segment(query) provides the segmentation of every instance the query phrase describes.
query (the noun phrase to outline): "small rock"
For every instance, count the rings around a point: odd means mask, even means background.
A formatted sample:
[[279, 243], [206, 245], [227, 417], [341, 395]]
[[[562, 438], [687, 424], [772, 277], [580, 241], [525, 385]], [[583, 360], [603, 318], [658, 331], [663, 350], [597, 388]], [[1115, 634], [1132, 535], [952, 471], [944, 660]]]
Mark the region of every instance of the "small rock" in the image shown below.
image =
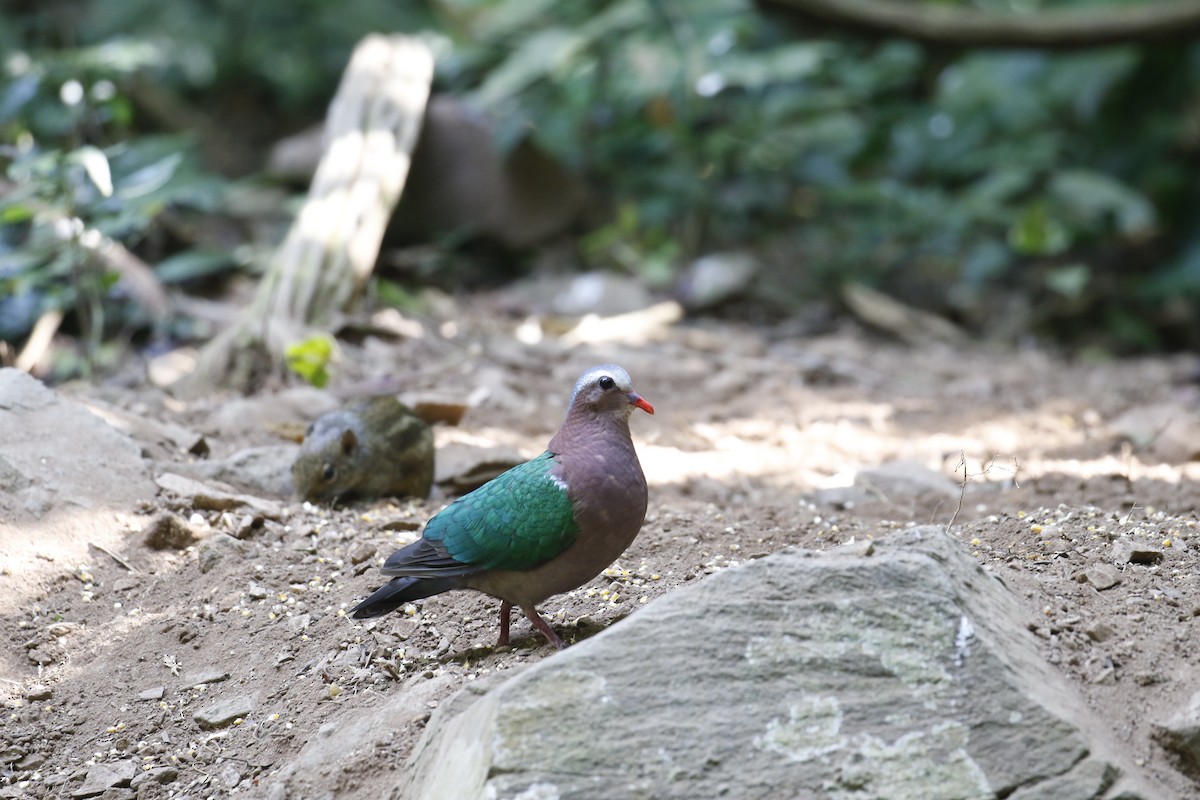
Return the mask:
[[1152, 546], [1143, 546], [1137, 547], [1135, 546], [1130, 555], [1130, 563], [1145, 565], [1151, 565], [1156, 564], [1163, 560], [1164, 554], [1162, 550]]
[[1140, 686], [1150, 686], [1165, 682], [1165, 678], [1159, 673], [1151, 671], [1141, 671], [1133, 675], [1133, 679], [1136, 684]]
[[415, 414], [431, 425], [439, 422], [452, 426], [459, 425], [468, 408], [467, 404], [454, 399], [436, 398], [418, 399], [410, 404]]
[[1070, 541], [1057, 536], [1043, 540], [1041, 544], [1041, 548], [1043, 552], [1057, 554], [1064, 554], [1069, 553], [1075, 549], [1074, 543]]
[[80, 625], [76, 623], [60, 621], [52, 624], [47, 628], [48, 632], [54, 637], [59, 638], [79, 631]]
[[860, 471], [855, 478], [855, 486], [881, 494], [890, 500], [917, 496], [927, 493], [939, 494], [947, 498], [957, 498], [961, 491], [960, 486], [952, 479], [918, 461], [901, 459], [883, 463], [876, 467]]
[[243, 777], [236, 767], [231, 764], [227, 764], [222, 769], [219, 775], [220, 781], [227, 788], [232, 790], [238, 786]]
[[311, 622], [311, 616], [307, 613], [293, 616], [287, 619], [287, 626], [290, 631], [297, 634], [304, 633], [308, 628]]
[[291, 467], [299, 448], [293, 443], [243, 449], [225, 458], [196, 460], [188, 463], [174, 462], [156, 462], [154, 467], [165, 472], [173, 472], [195, 480], [219, 482], [252, 494], [285, 497], [291, 494]]
[[130, 576], [119, 578], [112, 583], [111, 588], [116, 592], [125, 592], [140, 587], [143, 583], [142, 579]]
[[161, 700], [164, 695], [165, 690], [163, 686], [159, 686], [143, 690], [139, 695], [139, 700], [150, 701], [156, 701]]
[[1193, 694], [1187, 707], [1178, 711], [1164, 722], [1152, 725], [1152, 736], [1162, 747], [1179, 759], [1189, 775], [1194, 778], [1200, 777], [1200, 692]]
[[129, 785], [136, 773], [136, 768], [132, 759], [118, 762], [97, 764], [89, 769], [85, 776], [83, 785], [72, 793], [72, 797], [81, 798], [92, 797], [103, 793], [112, 787]]
[[144, 541], [146, 546], [156, 550], [182, 550], [198, 541], [202, 537], [183, 518], [176, 514], [169, 512], [160, 512], [151, 522], [148, 526]]
[[1151, 405], [1134, 407], [1110, 422], [1109, 427], [1117, 436], [1130, 442], [1134, 447], [1147, 453], [1161, 461], [1172, 463], [1184, 463], [1196, 459], [1200, 452], [1200, 416], [1195, 409], [1174, 401], [1170, 401]]
[[256, 532], [263, 528], [264, 518], [261, 514], [244, 514], [238, 520], [233, 534], [235, 538], [242, 540], [249, 539]]
[[54, 663], [57, 659], [56, 655], [45, 648], [34, 648], [27, 651], [27, 658], [36, 665], [44, 667]]
[[154, 782], [165, 785], [174, 782], [178, 777], [178, 771], [175, 767], [169, 766], [148, 770], [137, 775], [131, 782], [131, 788], [135, 789], [144, 783]]
[[20, 760], [15, 763], [18, 770], [33, 770], [42, 766], [45, 762], [45, 755], [38, 753], [26, 753]]
[[216, 683], [227, 680], [230, 676], [228, 672], [221, 670], [211, 670], [187, 676], [182, 688], [187, 689], [193, 688], [202, 685]]
[[832, 552], [852, 556], [867, 557], [873, 555], [875, 551], [874, 542], [868, 539], [852, 539], [833, 548]]
[[362, 563], [373, 557], [378, 549], [375, 546], [367, 542], [359, 542], [351, 548], [348, 554], [350, 562], [355, 565]]
[[751, 254], [731, 252], [706, 255], [698, 259], [688, 266], [677, 286], [677, 294], [680, 300], [690, 312], [710, 308], [745, 294], [752, 285], [760, 267], [756, 258]]
[[1093, 565], [1086, 570], [1084, 574], [1087, 580], [1097, 589], [1102, 591], [1113, 587], [1120, 583], [1121, 577], [1117, 569], [1112, 564], [1099, 563]]
[[199, 548], [197, 565], [201, 573], [209, 573], [227, 554], [242, 555], [245, 551], [245, 545], [239, 540], [227, 535], [221, 534], [206, 540]]
[[25, 698], [32, 701], [41, 701], [50, 699], [52, 695], [52, 691], [49, 686], [42, 684], [35, 684], [28, 687], [25, 692]]
[[1103, 642], [1111, 638], [1115, 632], [1111, 626], [1103, 622], [1097, 622], [1087, 628], [1085, 632], [1089, 638], [1096, 642]]
[[288, 792], [286, 784], [278, 781], [270, 784], [267, 789], [266, 800], [287, 800]]
[[1122, 538], [1113, 542], [1110, 554], [1110, 560], [1118, 566], [1122, 566], [1130, 562], [1133, 548], [1128, 539]]
[[1110, 559], [1115, 564], [1119, 566], [1130, 563], [1146, 565], [1156, 564], [1162, 560], [1164, 556], [1162, 549], [1156, 546], [1138, 542], [1126, 538], [1122, 538], [1113, 542]]
[[272, 520], [279, 520], [283, 514], [282, 507], [273, 502], [251, 495], [222, 490], [172, 472], [166, 472], [156, 478], [156, 484], [164, 491], [179, 498], [183, 502], [195, 509], [215, 511], [228, 511], [236, 509], [244, 509]]
[[256, 704], [255, 698], [248, 695], [239, 695], [214, 702], [195, 712], [193, 718], [201, 728], [210, 729], [222, 727], [231, 723], [238, 718], [244, 718], [254, 711]]
[[247, 591], [247, 593], [250, 599], [259, 600], [267, 598], [270, 593], [268, 589], [257, 583], [252, 583]]

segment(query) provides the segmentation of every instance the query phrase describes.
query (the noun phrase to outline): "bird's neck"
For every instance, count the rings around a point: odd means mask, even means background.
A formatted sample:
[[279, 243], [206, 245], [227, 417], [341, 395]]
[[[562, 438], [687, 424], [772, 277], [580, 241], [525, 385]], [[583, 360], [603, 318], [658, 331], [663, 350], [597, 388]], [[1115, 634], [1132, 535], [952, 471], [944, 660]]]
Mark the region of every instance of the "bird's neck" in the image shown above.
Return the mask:
[[575, 449], [593, 447], [599, 442], [620, 443], [632, 446], [627, 415], [602, 414], [573, 410], [568, 415], [563, 425], [547, 446], [549, 451], [558, 454], [571, 451]]

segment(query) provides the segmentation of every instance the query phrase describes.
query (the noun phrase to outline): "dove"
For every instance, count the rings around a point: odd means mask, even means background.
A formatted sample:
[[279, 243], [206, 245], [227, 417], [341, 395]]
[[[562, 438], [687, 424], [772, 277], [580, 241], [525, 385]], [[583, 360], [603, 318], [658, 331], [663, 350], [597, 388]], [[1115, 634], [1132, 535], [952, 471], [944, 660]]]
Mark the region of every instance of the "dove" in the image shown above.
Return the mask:
[[566, 646], [536, 608], [549, 597], [579, 588], [615, 561], [633, 541], [643, 525], [648, 503], [647, 483], [630, 435], [629, 419], [635, 408], [654, 414], [654, 407], [633, 389], [630, 375], [620, 366], [609, 364], [587, 369], [575, 383], [564, 422], [542, 454], [511, 469], [450, 504], [429, 520], [420, 539], [390, 555], [380, 570], [392, 580], [350, 610], [355, 620], [381, 616], [412, 601], [453, 590], [468, 589], [485, 593], [501, 600], [497, 647], [508, 644], [512, 606], [518, 606], [533, 625], [558, 649]]

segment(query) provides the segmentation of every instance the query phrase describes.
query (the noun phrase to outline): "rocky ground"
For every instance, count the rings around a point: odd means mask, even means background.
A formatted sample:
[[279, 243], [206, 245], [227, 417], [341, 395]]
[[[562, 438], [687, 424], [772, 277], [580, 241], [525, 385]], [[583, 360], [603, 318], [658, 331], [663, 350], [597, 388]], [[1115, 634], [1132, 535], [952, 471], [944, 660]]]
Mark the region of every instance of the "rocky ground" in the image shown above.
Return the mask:
[[[1185, 798], [1200, 791], [1152, 734], [1200, 688], [1200, 656], [1190, 644], [1200, 612], [1200, 534], [1197, 530], [1200, 442], [1195, 361], [1187, 358], [1077, 363], [1034, 350], [898, 345], [846, 324], [822, 331], [710, 321], [669, 324], [645, 314], [566, 333], [550, 319], [513, 316], [485, 297], [441, 304], [431, 318], [407, 321], [402, 335], [373, 335], [345, 345], [334, 389], [347, 394], [393, 387], [405, 398], [435, 397], [469, 406], [458, 426], [437, 426], [443, 479], [516, 454], [535, 455], [558, 426], [572, 382], [584, 367], [609, 360], [623, 364], [658, 413], [634, 416], [632, 428], [652, 490], [644, 532], [621, 560], [586, 587], [549, 601], [541, 611], [568, 641], [585, 638], [677, 587], [788, 546], [823, 549], [920, 524], [944, 525], [1019, 596], [1048, 659], [1112, 728], [1142, 768]], [[432, 709], [467, 682], [555, 656], [526, 622], [514, 622], [514, 645], [495, 649], [497, 601], [465, 592], [434, 598], [365, 624], [347, 619], [345, 610], [381, 583], [374, 568], [448, 499], [444, 486], [428, 501], [387, 501], [346, 509], [313, 508], [251, 484], [224, 488], [212, 476], [190, 484], [188, 462], [219, 462], [248, 447], [284, 445], [332, 396], [294, 388], [249, 399], [182, 402], [146, 380], [119, 386], [65, 386], [62, 393], [130, 429], [157, 484], [136, 501], [53, 525], [54, 503], [6, 505], [0, 529], [7, 540], [0, 595], [0, 797], [64, 797], [377, 796], [414, 746]], [[314, 785], [288, 785], [287, 765], [310, 740], [352, 748], [340, 735], [360, 711], [397, 692], [413, 698], [389, 742]], [[42, 445], [59, 459], [97, 459], [66, 437]]]

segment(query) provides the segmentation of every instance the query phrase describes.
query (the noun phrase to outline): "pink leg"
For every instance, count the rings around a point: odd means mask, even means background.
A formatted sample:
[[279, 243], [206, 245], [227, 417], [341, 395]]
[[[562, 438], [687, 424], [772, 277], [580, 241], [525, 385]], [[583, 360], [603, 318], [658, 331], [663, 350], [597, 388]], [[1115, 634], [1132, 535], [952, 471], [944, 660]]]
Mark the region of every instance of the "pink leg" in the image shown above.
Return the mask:
[[550, 643], [560, 650], [566, 646], [552, 628], [540, 615], [534, 607], [527, 609], [523, 609], [526, 616], [537, 629], [543, 633]]
[[510, 620], [512, 605], [506, 600], [502, 600], [500, 608], [500, 632], [496, 647], [508, 646], [509, 642]]

